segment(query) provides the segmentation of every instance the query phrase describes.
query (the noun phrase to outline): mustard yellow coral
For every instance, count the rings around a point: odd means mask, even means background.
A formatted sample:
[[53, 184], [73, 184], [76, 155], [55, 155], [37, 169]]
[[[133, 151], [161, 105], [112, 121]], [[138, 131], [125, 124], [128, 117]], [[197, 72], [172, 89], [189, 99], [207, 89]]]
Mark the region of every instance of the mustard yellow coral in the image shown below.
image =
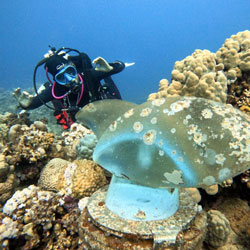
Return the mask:
[[247, 31], [239, 32], [235, 35], [233, 35], [228, 39], [226, 39], [224, 44], [223, 45], [216, 53], [216, 59], [218, 63], [223, 63], [225, 67], [226, 71], [227, 70], [238, 67], [243, 71], [250, 71], [250, 31], [246, 30]]
[[159, 92], [149, 96], [148, 100], [152, 100], [156, 98], [174, 96], [194, 96], [201, 97], [217, 101], [224, 102], [226, 101], [227, 83], [227, 79], [222, 71], [217, 71], [216, 65], [215, 54], [207, 50], [196, 50], [192, 55], [187, 57], [181, 61], [177, 61], [174, 66], [172, 73], [172, 77], [171, 84], [168, 84], [167, 80], [161, 80], [159, 88]]
[[108, 183], [104, 174], [103, 169], [94, 162], [90, 160], [77, 160], [72, 163], [59, 158], [55, 158], [46, 164], [42, 171], [39, 181], [39, 186], [47, 190], [62, 191], [65, 195], [69, 195], [72, 197], [80, 199], [86, 196], [89, 196], [98, 189]]
[[[177, 61], [175, 64], [171, 74], [171, 81], [170, 85], [166, 79], [160, 80], [159, 89], [157, 93], [153, 93], [149, 95], [148, 100], [151, 100], [162, 97], [177, 96], [194, 96], [201, 97], [224, 103], [227, 102], [234, 104], [235, 100], [232, 102], [228, 99], [232, 94], [228, 95], [228, 92], [233, 88], [228, 86], [237, 81], [236, 85], [240, 85], [244, 81], [249, 82], [250, 80], [249, 73], [250, 75], [250, 31], [246, 30], [238, 33], [225, 40], [225, 42], [219, 50], [215, 54], [207, 50], [195, 50], [192, 55], [187, 57], [181, 61]], [[244, 109], [248, 109], [245, 106]]]
[[64, 172], [60, 174], [58, 185], [58, 190], [63, 190], [66, 194], [70, 195], [75, 198], [81, 198], [86, 196], [90, 196], [93, 193], [98, 189], [106, 184], [107, 184], [106, 178], [103, 171], [101, 167], [94, 162], [90, 160], [82, 159], [84, 160], [77, 160], [72, 163], [68, 165]]

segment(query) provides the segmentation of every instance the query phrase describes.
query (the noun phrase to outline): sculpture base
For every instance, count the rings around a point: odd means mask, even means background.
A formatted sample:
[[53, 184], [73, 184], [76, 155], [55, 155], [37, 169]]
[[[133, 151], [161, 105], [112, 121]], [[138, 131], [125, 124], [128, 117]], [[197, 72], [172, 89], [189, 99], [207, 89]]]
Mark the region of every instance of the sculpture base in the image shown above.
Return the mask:
[[130, 220], [136, 220], [140, 221], [143, 220], [148, 221], [155, 220], [159, 220], [167, 218], [171, 216], [178, 210], [179, 202], [179, 194], [177, 188], [162, 189], [164, 188], [152, 188], [135, 184], [128, 180], [117, 177], [113, 175], [111, 182], [109, 186], [107, 195], [106, 200], [106, 204], [107, 208], [119, 216], [125, 219]]
[[[108, 209], [105, 202], [107, 193], [107, 187], [104, 187], [93, 194], [90, 198], [88, 206], [83, 212], [80, 219], [79, 229], [82, 237], [84, 249], [118, 249], [115, 245], [119, 246], [119, 249], [154, 249], [158, 245], [170, 245], [183, 244], [184, 230], [189, 228], [198, 212], [200, 208], [187, 193], [180, 191], [179, 198], [180, 196], [179, 208], [177, 212], [172, 216], [166, 219], [150, 221], [141, 221], [127, 220], [120, 217]], [[196, 238], [200, 243], [199, 232], [196, 236], [189, 234], [192, 239]], [[197, 226], [195, 226], [193, 230], [197, 230]], [[204, 221], [204, 227], [206, 227], [206, 222]], [[190, 232], [188, 229], [188, 235]]]

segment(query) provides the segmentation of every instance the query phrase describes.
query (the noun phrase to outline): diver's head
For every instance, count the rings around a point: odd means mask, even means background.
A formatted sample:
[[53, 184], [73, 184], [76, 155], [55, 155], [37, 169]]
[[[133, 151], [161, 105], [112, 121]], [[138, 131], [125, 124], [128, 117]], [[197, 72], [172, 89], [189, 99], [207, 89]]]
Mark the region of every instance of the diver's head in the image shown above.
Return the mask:
[[50, 73], [53, 75], [53, 79], [59, 84], [64, 86], [71, 87], [71, 85], [75, 85], [75, 84], [79, 83], [79, 80], [76, 67], [75, 66], [72, 62], [68, 60], [62, 55], [60, 55], [56, 54], [56, 55], [51, 56], [48, 60], [45, 65], [45, 69]]
[[72, 64], [69, 63], [62, 66], [59, 71], [55, 76], [55, 81], [60, 84], [66, 86], [70, 87], [71, 85], [79, 82], [79, 81], [76, 68], [74, 68], [76, 67]]

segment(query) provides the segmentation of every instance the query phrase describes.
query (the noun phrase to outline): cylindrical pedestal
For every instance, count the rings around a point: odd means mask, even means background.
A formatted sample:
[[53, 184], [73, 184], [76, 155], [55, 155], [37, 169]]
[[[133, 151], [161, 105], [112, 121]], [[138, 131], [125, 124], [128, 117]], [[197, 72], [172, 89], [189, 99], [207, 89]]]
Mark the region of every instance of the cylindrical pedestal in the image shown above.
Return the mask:
[[107, 208], [116, 214], [125, 219], [132, 220], [144, 220], [148, 221], [153, 220], [161, 220], [171, 216], [177, 211], [179, 204], [179, 198], [178, 189], [172, 189], [152, 188], [139, 185], [133, 183], [127, 180], [117, 177], [113, 175], [112, 180], [109, 187], [106, 200], [106, 204]]

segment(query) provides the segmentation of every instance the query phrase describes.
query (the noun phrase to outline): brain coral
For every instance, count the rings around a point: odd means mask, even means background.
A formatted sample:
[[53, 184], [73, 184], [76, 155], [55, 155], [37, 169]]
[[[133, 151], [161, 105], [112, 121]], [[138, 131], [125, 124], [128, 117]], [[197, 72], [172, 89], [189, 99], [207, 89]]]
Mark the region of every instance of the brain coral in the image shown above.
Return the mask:
[[42, 170], [41, 172], [39, 182], [38, 180], [38, 185], [42, 188], [46, 190], [50, 190], [57, 191], [58, 179], [59, 176], [65, 169], [70, 162], [59, 158], [55, 158], [51, 160], [50, 160]]
[[91, 195], [95, 191], [106, 184], [106, 178], [102, 169], [97, 164], [90, 160], [77, 160], [72, 163], [58, 158], [57, 158], [50, 161], [44, 168], [41, 174], [39, 181], [39, 186], [47, 190], [61, 191], [65, 194], [75, 198], [80, 198]]
[[184, 60], [176, 62], [173, 69], [171, 83], [169, 84], [168, 80], [164, 79], [160, 81], [158, 93], [153, 93], [149, 95], [148, 100], [151, 100], [162, 97], [177, 96], [195, 96], [209, 99], [220, 102], [228, 102], [233, 104], [239, 102], [239, 92], [238, 95], [238, 99], [229, 101], [228, 99], [234, 97], [236, 90], [241, 89], [241, 95], [244, 89], [242, 86], [247, 85], [249, 90], [250, 74], [250, 31], [246, 30], [246, 31], [237, 33], [236, 35], [232, 35], [231, 38], [227, 39], [220, 49], [215, 54], [207, 50], [196, 50], [191, 56], [187, 56]]

